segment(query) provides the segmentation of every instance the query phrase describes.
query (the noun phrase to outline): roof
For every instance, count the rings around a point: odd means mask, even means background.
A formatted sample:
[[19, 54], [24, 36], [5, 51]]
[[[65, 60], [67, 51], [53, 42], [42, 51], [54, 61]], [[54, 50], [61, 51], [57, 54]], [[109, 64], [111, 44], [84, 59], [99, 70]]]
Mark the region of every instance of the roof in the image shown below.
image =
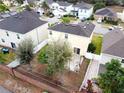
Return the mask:
[[97, 10], [95, 13], [95, 15], [99, 15], [112, 17], [117, 17], [117, 16], [116, 12], [113, 11], [109, 8], [104, 8]]
[[0, 29], [2, 29], [10, 31], [19, 33], [24, 34], [42, 25], [46, 23], [46, 22], [39, 19], [39, 16], [36, 12], [32, 11], [25, 11], [27, 10], [24, 11], [20, 13], [16, 14], [4, 19], [5, 20], [0, 21]]
[[[61, 6], [68, 6], [72, 5], [72, 4], [65, 1], [57, 1], [55, 2], [57, 3]], [[50, 0], [46, 0], [46, 2], [49, 4], [51, 4], [56, 1]]]
[[109, 54], [114, 56], [123, 57], [124, 59], [124, 32], [119, 30], [120, 29], [115, 29], [114, 31], [110, 32], [104, 36], [102, 50], [103, 53]]
[[78, 3], [75, 5], [73, 5], [73, 7], [77, 7], [81, 9], [89, 9], [93, 7], [91, 4], [86, 3], [82, 1], [83, 2]]
[[72, 24], [68, 24], [60, 23], [56, 25], [49, 28], [50, 30], [54, 30], [55, 31], [67, 33], [76, 35], [81, 36], [90, 37], [95, 27], [95, 25], [91, 23], [87, 22], [82, 22], [84, 23]]

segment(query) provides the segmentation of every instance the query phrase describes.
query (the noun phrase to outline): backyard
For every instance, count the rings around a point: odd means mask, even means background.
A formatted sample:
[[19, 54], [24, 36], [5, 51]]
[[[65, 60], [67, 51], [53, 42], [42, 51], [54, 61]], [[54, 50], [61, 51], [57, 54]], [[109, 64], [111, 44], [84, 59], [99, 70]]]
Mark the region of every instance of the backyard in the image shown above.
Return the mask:
[[5, 55], [0, 49], [0, 63], [7, 64], [11, 62], [15, 59], [15, 55], [14, 50], [10, 49], [9, 49], [9, 53], [5, 53]]
[[94, 53], [100, 55], [102, 46], [102, 42], [103, 38], [102, 35], [97, 34], [93, 34], [92, 41], [93, 44], [95, 45], [96, 49]]
[[[77, 72], [70, 71], [69, 69], [66, 69], [62, 72], [58, 72], [52, 76], [50, 76], [46, 75], [46, 72], [47, 64], [41, 64], [38, 60], [38, 53], [34, 58], [31, 63], [32, 68], [32, 72], [40, 74], [48, 78], [48, 80], [52, 80], [53, 82], [61, 85], [69, 89], [77, 91], [79, 88], [84, 78], [85, 74], [87, 70], [87, 68], [89, 64], [90, 60], [86, 59], [85, 58], [80, 66], [80, 70]], [[27, 70], [28, 66], [29, 65], [22, 65], [20, 68]]]

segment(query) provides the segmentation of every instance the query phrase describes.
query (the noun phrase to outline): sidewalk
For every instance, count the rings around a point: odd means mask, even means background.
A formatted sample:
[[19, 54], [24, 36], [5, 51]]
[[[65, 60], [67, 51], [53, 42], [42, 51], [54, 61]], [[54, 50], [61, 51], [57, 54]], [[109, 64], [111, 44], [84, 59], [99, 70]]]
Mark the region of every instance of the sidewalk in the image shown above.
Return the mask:
[[10, 92], [6, 89], [1, 86], [0, 87], [0, 93], [13, 93], [11, 92]]
[[83, 81], [81, 86], [80, 89], [85, 85], [87, 84], [87, 80], [91, 80], [92, 78], [96, 78], [98, 74], [99, 66], [99, 61], [95, 60], [91, 60], [91, 63], [90, 63], [85, 76], [84, 81]]

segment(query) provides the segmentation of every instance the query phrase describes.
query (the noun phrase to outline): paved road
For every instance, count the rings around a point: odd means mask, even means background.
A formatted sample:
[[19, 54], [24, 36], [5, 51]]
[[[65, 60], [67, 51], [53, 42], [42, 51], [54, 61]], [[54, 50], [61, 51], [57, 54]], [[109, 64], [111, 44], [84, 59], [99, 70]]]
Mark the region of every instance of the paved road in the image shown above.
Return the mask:
[[11, 92], [10, 92], [6, 89], [1, 86], [0, 87], [0, 93], [13, 93]]
[[97, 23], [98, 22], [93, 22], [96, 26], [94, 30], [95, 33], [102, 34], [104, 35], [108, 33], [109, 32], [111, 32], [106, 28], [102, 27], [102, 25]]

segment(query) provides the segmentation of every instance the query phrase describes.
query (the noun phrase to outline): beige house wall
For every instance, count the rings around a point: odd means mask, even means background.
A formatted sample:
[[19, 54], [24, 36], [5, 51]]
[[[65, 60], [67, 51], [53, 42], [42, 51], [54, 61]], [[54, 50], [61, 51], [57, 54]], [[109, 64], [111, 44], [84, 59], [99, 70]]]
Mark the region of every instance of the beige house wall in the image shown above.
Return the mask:
[[[60, 40], [61, 41], [65, 41], [69, 43], [70, 47], [72, 47], [73, 52], [74, 50], [74, 48], [79, 48], [80, 50], [80, 55], [85, 55], [85, 54], [87, 51], [88, 46], [91, 41], [92, 36], [92, 34], [90, 38], [88, 37], [81, 36], [70, 34], [69, 35], [68, 33], [68, 38], [65, 38], [65, 34], [67, 34], [67, 33], [60, 32], [49, 30], [49, 33], [48, 32], [49, 35], [48, 34], [49, 39], [49, 41], [55, 41]], [[52, 31], [52, 35], [49, 34], [50, 32], [51, 31]]]

